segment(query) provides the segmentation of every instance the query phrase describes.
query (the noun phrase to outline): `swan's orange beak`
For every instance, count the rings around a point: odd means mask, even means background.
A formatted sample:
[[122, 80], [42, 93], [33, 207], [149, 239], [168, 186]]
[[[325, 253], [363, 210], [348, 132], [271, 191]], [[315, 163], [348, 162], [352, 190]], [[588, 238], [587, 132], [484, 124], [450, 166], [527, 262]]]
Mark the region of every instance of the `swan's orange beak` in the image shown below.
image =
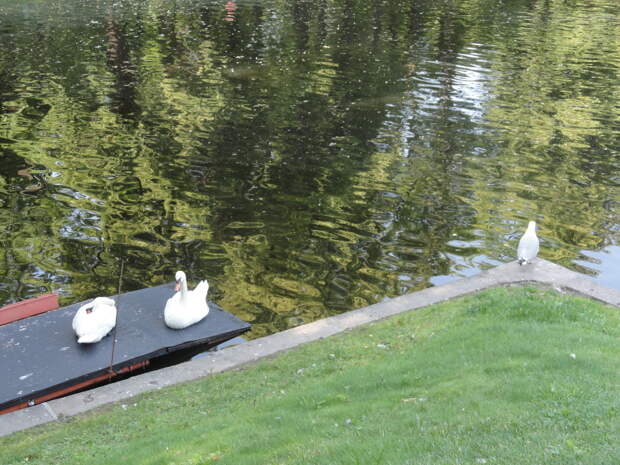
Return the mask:
[[175, 290], [175, 291], [179, 291], [181, 286], [181, 281], [176, 281]]

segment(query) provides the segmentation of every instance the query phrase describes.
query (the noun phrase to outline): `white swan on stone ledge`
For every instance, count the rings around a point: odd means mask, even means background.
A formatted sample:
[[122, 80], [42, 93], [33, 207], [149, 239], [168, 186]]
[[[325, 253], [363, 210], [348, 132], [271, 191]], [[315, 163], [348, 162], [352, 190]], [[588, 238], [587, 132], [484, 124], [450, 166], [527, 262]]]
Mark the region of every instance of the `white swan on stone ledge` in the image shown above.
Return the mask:
[[177, 271], [175, 277], [176, 281], [175, 294], [167, 300], [164, 312], [164, 321], [167, 326], [174, 329], [182, 329], [197, 323], [207, 316], [209, 309], [206, 298], [210, 286], [206, 280], [201, 281], [193, 290], [188, 290], [187, 285], [186, 274], [182, 271]]

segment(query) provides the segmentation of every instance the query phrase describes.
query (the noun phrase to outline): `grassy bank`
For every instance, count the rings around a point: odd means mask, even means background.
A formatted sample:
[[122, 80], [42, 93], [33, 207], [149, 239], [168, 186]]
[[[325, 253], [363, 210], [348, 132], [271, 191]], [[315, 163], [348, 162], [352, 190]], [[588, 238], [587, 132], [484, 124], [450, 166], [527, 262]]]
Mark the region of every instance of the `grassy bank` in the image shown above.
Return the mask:
[[501, 288], [413, 312], [305, 346], [246, 368], [141, 396], [123, 404], [101, 410], [64, 423], [44, 426], [0, 439], [0, 463], [83, 464], [381, 464], [607, 464], [620, 462], [620, 311], [586, 300], [528, 288]]

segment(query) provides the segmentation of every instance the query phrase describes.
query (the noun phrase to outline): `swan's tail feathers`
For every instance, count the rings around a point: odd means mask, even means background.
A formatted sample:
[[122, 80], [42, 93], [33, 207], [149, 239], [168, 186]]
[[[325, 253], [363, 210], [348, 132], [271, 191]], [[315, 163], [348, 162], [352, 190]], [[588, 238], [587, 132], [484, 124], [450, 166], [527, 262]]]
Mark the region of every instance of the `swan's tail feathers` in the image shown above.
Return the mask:
[[207, 281], [208, 280], [204, 280], [199, 282], [195, 289], [195, 292], [199, 293], [199, 295], [204, 295], [204, 298], [206, 298], [209, 289], [209, 285]]
[[99, 335], [88, 334], [80, 336], [78, 340], [78, 343], [94, 343], [98, 342], [103, 338]]

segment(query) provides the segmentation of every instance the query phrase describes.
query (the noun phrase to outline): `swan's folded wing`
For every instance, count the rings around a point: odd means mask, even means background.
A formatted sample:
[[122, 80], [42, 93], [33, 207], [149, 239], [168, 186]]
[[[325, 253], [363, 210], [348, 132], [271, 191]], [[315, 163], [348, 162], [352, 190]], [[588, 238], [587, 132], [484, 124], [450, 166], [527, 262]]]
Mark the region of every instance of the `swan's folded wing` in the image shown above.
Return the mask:
[[209, 285], [207, 280], [202, 280], [204, 281], [200, 281], [194, 290], [197, 294], [206, 297], [209, 289]]

